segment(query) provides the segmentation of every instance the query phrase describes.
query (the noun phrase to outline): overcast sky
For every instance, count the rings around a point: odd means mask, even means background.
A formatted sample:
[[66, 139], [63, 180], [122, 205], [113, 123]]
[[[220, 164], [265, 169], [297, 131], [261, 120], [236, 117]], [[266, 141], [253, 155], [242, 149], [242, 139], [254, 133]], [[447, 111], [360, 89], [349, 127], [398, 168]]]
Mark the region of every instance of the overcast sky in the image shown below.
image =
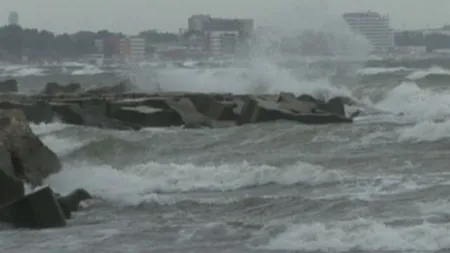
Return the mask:
[[18, 11], [20, 16], [20, 23], [23, 27], [45, 29], [58, 33], [82, 30], [97, 30], [105, 28], [114, 31], [119, 31], [129, 34], [152, 28], [164, 31], [176, 31], [180, 28], [187, 27], [187, 18], [193, 14], [211, 14], [212, 16], [236, 18], [243, 17], [254, 18], [257, 25], [264, 25], [268, 23], [295, 26], [315, 26], [317, 22], [347, 11], [362, 11], [371, 10], [390, 15], [392, 27], [398, 29], [412, 29], [439, 26], [450, 22], [450, 0], [0, 0], [0, 24], [7, 24], [9, 11]]

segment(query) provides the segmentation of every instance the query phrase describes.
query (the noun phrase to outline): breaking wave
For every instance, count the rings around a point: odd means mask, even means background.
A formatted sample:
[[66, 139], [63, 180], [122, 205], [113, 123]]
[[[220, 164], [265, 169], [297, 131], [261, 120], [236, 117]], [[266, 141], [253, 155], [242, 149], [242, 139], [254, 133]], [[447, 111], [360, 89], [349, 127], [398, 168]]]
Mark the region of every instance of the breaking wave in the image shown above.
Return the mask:
[[400, 226], [395, 227], [381, 222], [369, 219], [357, 219], [359, 220], [324, 223], [298, 224], [289, 226], [286, 231], [280, 234], [270, 241], [268, 245], [263, 248], [274, 250], [288, 250], [314, 252], [339, 252], [372, 251], [396, 252], [411, 251], [418, 252], [429, 251], [435, 251], [450, 248], [450, 224], [434, 224], [423, 221], [418, 224], [404, 227]]

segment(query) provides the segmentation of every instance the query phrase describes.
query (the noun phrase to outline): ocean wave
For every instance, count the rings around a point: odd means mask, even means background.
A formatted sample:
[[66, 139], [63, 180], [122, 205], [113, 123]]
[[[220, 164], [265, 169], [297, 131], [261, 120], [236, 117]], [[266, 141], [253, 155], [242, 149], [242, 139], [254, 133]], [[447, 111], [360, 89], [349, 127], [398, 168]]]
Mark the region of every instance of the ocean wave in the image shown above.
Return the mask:
[[217, 166], [199, 166], [192, 164], [162, 164], [154, 162], [149, 162], [144, 164], [135, 165], [119, 170], [107, 165], [99, 166], [94, 166], [87, 164], [76, 165], [72, 164], [66, 164], [62, 172], [52, 176], [48, 180], [48, 184], [60, 191], [66, 192], [79, 187], [85, 188], [94, 194], [112, 200], [122, 200], [133, 199], [133, 204], [138, 198], [140, 202], [146, 194], [161, 193], [211, 191], [227, 191], [270, 184], [290, 185], [300, 183], [311, 185], [342, 180], [341, 172], [325, 169], [311, 164], [300, 162], [290, 166], [276, 167], [265, 165], [252, 165], [248, 163], [236, 164], [224, 164]]
[[82, 68], [83, 69], [78, 69], [71, 72], [71, 75], [75, 75], [73, 76], [80, 75], [94, 75], [104, 73], [104, 71], [97, 67], [91, 65], [87, 65]]
[[450, 115], [450, 93], [446, 92], [440, 92], [440, 93], [425, 89], [420, 88], [415, 82], [404, 82], [386, 93], [384, 99], [383, 99], [375, 104], [376, 108], [380, 109], [380, 110], [397, 114], [404, 114], [404, 116], [423, 120], [424, 119], [437, 118]]
[[420, 122], [414, 125], [401, 128], [397, 130], [398, 136], [398, 140], [401, 142], [407, 141], [418, 142], [432, 142], [446, 139], [450, 139], [450, 120], [436, 121], [428, 120], [426, 121]]
[[406, 77], [411, 80], [416, 80], [420, 79], [425, 78], [428, 76], [435, 75], [445, 75], [450, 77], [450, 70], [448, 70], [438, 66], [432, 66], [431, 68], [424, 70], [417, 70]]
[[415, 69], [403, 67], [388, 68], [378, 67], [370, 67], [368, 68], [359, 69], [357, 72], [358, 76], [359, 75], [365, 76], [370, 75], [389, 74], [397, 72], [411, 72], [417, 69]]
[[434, 224], [423, 222], [417, 225], [402, 227], [391, 226], [376, 220], [368, 219], [359, 219], [351, 221], [337, 221], [325, 223], [320, 222], [291, 225], [283, 232], [272, 239], [267, 245], [261, 248], [272, 250], [286, 250], [316, 252], [343, 252], [366, 251], [382, 251], [386, 252], [399, 251], [435, 251], [450, 248], [450, 223], [438, 224]]
[[47, 70], [43, 68], [41, 68], [30, 66], [22, 65], [18, 65], [16, 66], [9, 66], [3, 69], [3, 70], [0, 75], [2, 77], [18, 78], [22, 77], [31, 76], [45, 76]]

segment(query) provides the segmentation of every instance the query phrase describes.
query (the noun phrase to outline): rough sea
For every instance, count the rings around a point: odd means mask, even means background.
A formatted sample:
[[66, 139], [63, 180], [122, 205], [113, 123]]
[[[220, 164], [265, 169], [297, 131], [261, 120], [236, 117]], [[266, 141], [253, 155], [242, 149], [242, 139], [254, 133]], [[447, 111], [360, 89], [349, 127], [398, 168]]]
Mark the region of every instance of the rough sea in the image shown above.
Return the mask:
[[[139, 89], [151, 91], [157, 86], [164, 90], [247, 93], [258, 92], [275, 93], [281, 91], [312, 94], [318, 97], [348, 96], [358, 102], [358, 108], [364, 112], [353, 124], [317, 126], [302, 125], [283, 121], [223, 129], [186, 130], [177, 128], [147, 129], [136, 132], [104, 130], [57, 123], [32, 125], [33, 131], [53, 150], [58, 154], [64, 165], [63, 171], [47, 179], [46, 183], [61, 193], [67, 193], [77, 188], [86, 188], [96, 198], [70, 219], [67, 228], [40, 230], [0, 229], [0, 252], [16, 253], [85, 252], [107, 253], [122, 252], [142, 253], [263, 252], [411, 252], [416, 253], [447, 252], [450, 246], [450, 71], [435, 65], [425, 69], [368, 67], [361, 63], [306, 68], [302, 65], [281, 66], [261, 61], [237, 67], [217, 68], [182, 68], [141, 65], [124, 70], [118, 75], [116, 70], [78, 64], [59, 66], [1, 66], [1, 78], [13, 77], [18, 79], [21, 91], [30, 92], [42, 89], [46, 81], [80, 82], [85, 86], [112, 84], [127, 75], [133, 77]], [[434, 74], [446, 77], [437, 82], [426, 78]]]

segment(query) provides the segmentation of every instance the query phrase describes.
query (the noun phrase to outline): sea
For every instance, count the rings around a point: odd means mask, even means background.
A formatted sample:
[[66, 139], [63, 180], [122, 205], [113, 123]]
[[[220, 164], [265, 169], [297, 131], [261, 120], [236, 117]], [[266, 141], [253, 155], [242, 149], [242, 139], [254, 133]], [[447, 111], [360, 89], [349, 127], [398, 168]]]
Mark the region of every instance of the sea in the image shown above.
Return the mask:
[[349, 113], [357, 109], [363, 111], [353, 124], [314, 126], [282, 121], [220, 129], [149, 128], [138, 131], [116, 131], [63, 124], [56, 121], [49, 124], [31, 124], [32, 129], [60, 158], [63, 164], [62, 172], [48, 177], [45, 183], [64, 195], [77, 188], [85, 188], [95, 197], [76, 213], [65, 228], [36, 230], [0, 228], [0, 251], [11, 253], [80, 253], [85, 252], [108, 253], [120, 252], [143, 253], [246, 253], [395, 252], [425, 253], [450, 251], [450, 70], [434, 65], [424, 68], [366, 66], [363, 62], [306, 63], [300, 60], [282, 64], [259, 60], [223, 67], [196, 67], [192, 62], [174, 66], [167, 64], [137, 64], [132, 66], [104, 68], [80, 63], [69, 63], [54, 65], [1, 65], [0, 79], [17, 78], [21, 92], [30, 93], [42, 90], [46, 82], [54, 81], [62, 83], [79, 82], [85, 87], [110, 85], [129, 77], [141, 91], [154, 91], [229, 92], [238, 94], [291, 92], [299, 95], [305, 93], [326, 99], [337, 96], [349, 96], [356, 104], [346, 108]]

